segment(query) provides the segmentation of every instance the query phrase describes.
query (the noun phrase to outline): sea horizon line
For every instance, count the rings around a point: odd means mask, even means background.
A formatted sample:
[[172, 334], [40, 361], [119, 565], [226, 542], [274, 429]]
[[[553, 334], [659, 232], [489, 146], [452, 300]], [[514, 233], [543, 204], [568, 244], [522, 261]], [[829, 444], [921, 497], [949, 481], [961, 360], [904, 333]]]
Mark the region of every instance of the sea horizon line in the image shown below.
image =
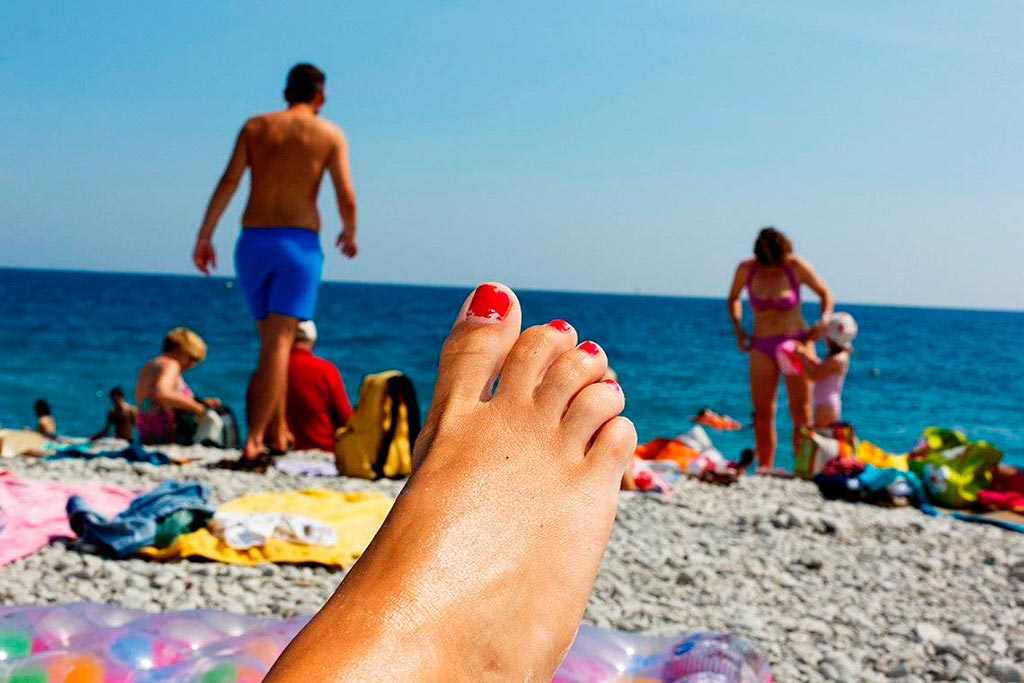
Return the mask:
[[[196, 273], [109, 270], [82, 268], [56, 268], [0, 265], [0, 271], [58, 273], [110, 276], [151, 277], [209, 280], [232, 282], [236, 279], [235, 275], [212, 274], [208, 276]], [[514, 286], [517, 292], [590, 296], [634, 297], [724, 302], [727, 297], [637, 290], [631, 292], [581, 289], [549, 289], [524, 286]], [[980, 306], [955, 306], [928, 304], [837, 300], [836, 305], [860, 307], [959, 312], [1024, 314], [1024, 308], [1017, 309]], [[363, 286], [398, 287], [449, 290], [467, 290], [477, 283], [458, 284], [448, 283], [419, 283], [330, 279], [324, 278], [321, 283]]]

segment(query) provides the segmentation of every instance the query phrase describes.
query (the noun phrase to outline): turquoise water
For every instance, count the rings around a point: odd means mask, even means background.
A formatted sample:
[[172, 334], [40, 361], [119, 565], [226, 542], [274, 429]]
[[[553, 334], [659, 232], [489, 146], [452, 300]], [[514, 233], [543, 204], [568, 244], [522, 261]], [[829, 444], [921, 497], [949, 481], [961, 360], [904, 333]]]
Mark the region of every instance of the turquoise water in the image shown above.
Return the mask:
[[[207, 361], [187, 375], [198, 394], [219, 396], [240, 410], [257, 347], [255, 333], [238, 291], [223, 279], [0, 269], [0, 426], [33, 424], [32, 403], [38, 396], [49, 399], [62, 434], [88, 435], [103, 425], [107, 389], [118, 383], [131, 393], [137, 368], [159, 350], [164, 331], [179, 324], [194, 328], [210, 346]], [[892, 451], [907, 450], [923, 427], [935, 424], [963, 429], [971, 438], [991, 440], [1013, 462], [1024, 465], [1024, 354], [1019, 350], [1024, 328], [1023, 313], [839, 305], [856, 317], [861, 328], [844, 394], [844, 412], [860, 435]], [[688, 428], [687, 417], [704, 405], [749, 422], [746, 357], [736, 351], [722, 300], [520, 291], [526, 325], [562, 317], [605, 348], [627, 394], [626, 414], [635, 421], [642, 440], [673, 435]], [[328, 283], [320, 290], [318, 352], [339, 364], [354, 401], [362, 375], [393, 367], [412, 377], [425, 410], [429, 401], [439, 347], [468, 289]], [[732, 457], [753, 441], [749, 428], [739, 432], [711, 435], [723, 452]], [[788, 444], [784, 397], [780, 393], [780, 444]], [[793, 462], [787, 448], [780, 446], [778, 460], [783, 466]]]

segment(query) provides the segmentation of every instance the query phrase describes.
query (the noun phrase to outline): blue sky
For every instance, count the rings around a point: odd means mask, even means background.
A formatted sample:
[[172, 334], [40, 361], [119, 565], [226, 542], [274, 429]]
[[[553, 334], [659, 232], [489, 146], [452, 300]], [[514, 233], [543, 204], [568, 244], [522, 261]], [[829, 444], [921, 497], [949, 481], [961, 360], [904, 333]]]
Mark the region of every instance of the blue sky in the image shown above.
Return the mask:
[[[8, 3], [0, 13], [0, 265], [187, 273], [194, 232], [241, 122], [250, 114], [279, 107], [284, 74], [295, 61], [313, 61], [328, 72], [328, 116], [348, 132], [360, 209], [360, 256], [354, 262], [329, 254], [324, 277], [337, 280], [467, 285], [482, 279], [502, 279], [517, 287], [723, 296], [736, 261], [748, 254], [757, 228], [770, 222], [786, 230], [843, 301], [1021, 309], [1024, 247], [1023, 123], [1024, 5], [1014, 2], [749, 3], [715, 2], [471, 3], [467, 2], [115, 3]], [[230, 274], [230, 255], [246, 193], [244, 184], [217, 230], [222, 274]], [[327, 184], [322, 193], [327, 246], [338, 230]]]

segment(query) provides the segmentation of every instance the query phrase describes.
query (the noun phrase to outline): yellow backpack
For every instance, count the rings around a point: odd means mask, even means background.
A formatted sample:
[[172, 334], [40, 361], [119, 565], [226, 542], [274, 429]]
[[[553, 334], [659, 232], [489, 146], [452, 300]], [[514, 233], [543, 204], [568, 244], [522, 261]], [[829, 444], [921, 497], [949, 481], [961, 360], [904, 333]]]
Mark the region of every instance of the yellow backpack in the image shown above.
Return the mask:
[[419, 409], [412, 382], [400, 371], [387, 371], [366, 376], [362, 382], [356, 407], [348, 423], [337, 430], [335, 437], [335, 461], [340, 475], [367, 479], [398, 478], [411, 474], [413, 445], [420, 429]]

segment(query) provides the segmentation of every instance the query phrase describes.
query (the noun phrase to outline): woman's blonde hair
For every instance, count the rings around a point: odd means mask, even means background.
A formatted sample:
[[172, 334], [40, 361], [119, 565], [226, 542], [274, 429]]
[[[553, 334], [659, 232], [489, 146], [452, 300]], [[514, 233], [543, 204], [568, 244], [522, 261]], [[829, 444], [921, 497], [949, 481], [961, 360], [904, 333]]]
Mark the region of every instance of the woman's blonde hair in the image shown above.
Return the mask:
[[163, 343], [163, 350], [165, 353], [177, 350], [183, 351], [198, 363], [205, 358], [207, 347], [205, 343], [201, 337], [193, 331], [185, 327], [176, 327], [168, 332], [165, 336]]

